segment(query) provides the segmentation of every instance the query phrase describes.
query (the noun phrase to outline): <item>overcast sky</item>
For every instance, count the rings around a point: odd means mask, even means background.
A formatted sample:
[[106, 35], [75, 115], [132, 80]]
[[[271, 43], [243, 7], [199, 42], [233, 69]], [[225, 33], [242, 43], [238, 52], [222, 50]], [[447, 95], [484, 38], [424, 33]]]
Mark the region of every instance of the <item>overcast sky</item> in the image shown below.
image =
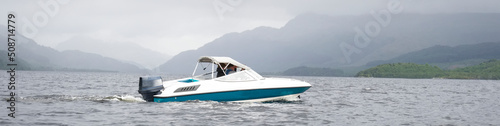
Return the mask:
[[[262, 26], [280, 28], [297, 15], [304, 13], [314, 13], [332, 15], [356, 15], [369, 14], [370, 10], [377, 10], [386, 9], [390, 0], [249, 0], [245, 1], [239, 0], [123, 0], [63, 0], [55, 2], [57, 0], [2, 0], [0, 6], [2, 13], [0, 24], [5, 25], [7, 21], [7, 12], [12, 11], [16, 13], [18, 22], [24, 23], [23, 18], [32, 23], [38, 32], [31, 34], [33, 39], [42, 45], [53, 47], [76, 36], [88, 37], [109, 42], [132, 42], [162, 53], [173, 55], [185, 50], [197, 48], [227, 33], [234, 32], [240, 32]], [[435, 0], [431, 1], [425, 0], [399, 0], [404, 8], [404, 13], [455, 13], [459, 12], [490, 13], [500, 13], [500, 1], [496, 0]], [[58, 3], [56, 7], [49, 4], [49, 10], [57, 10], [50, 12], [44, 11], [44, 5], [39, 3]], [[33, 17], [39, 17], [38, 25]], [[47, 16], [46, 21], [43, 20], [43, 15]]]

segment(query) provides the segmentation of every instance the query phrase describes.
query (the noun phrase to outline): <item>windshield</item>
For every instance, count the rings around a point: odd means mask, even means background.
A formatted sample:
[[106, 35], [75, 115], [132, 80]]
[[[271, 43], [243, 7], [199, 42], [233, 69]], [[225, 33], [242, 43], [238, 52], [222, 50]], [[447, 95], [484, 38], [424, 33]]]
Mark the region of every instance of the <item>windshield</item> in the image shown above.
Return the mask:
[[196, 67], [192, 74], [194, 79], [202, 80], [206, 80], [215, 78], [215, 77], [217, 73], [215, 67], [214, 69], [215, 65], [214, 63], [206, 62], [198, 62]]

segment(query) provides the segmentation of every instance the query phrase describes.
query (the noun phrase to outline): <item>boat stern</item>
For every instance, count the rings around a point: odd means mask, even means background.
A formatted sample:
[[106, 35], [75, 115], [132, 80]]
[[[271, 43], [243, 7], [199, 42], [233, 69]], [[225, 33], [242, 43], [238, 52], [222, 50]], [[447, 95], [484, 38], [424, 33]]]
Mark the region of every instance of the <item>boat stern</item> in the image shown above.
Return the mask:
[[144, 100], [149, 102], [153, 102], [154, 98], [153, 96], [161, 93], [161, 89], [162, 91], [164, 89], [163, 84], [162, 78], [159, 76], [144, 76], [139, 78], [139, 89], [138, 91], [142, 96]]

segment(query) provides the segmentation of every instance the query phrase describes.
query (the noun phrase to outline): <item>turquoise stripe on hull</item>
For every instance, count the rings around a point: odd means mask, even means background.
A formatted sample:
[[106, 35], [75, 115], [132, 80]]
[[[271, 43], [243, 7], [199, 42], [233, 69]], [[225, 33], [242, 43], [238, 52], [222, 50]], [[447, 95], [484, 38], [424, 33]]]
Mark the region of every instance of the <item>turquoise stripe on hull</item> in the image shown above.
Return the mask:
[[285, 88], [267, 89], [245, 90], [234, 91], [222, 92], [211, 93], [199, 94], [183, 96], [173, 97], [155, 97], [154, 100], [156, 102], [171, 102], [180, 101], [197, 100], [206, 101], [204, 100], [219, 101], [234, 101], [245, 100], [256, 99], [265, 98], [276, 97], [294, 94], [302, 93], [309, 89], [311, 87], [299, 87], [295, 88]]

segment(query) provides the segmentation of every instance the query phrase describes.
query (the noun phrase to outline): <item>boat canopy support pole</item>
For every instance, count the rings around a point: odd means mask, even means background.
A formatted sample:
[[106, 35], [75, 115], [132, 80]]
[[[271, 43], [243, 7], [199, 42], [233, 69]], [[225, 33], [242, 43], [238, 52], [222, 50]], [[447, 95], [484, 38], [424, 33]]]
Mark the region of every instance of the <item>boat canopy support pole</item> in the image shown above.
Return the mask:
[[197, 63], [194, 70], [192, 74], [192, 76], [193, 78], [196, 71], [199, 64], [199, 62], [197, 62]]
[[214, 67], [215, 65], [214, 64], [216, 63], [212, 63], [212, 68], [211, 72], [212, 70], [211, 75], [212, 80], [214, 77]]

